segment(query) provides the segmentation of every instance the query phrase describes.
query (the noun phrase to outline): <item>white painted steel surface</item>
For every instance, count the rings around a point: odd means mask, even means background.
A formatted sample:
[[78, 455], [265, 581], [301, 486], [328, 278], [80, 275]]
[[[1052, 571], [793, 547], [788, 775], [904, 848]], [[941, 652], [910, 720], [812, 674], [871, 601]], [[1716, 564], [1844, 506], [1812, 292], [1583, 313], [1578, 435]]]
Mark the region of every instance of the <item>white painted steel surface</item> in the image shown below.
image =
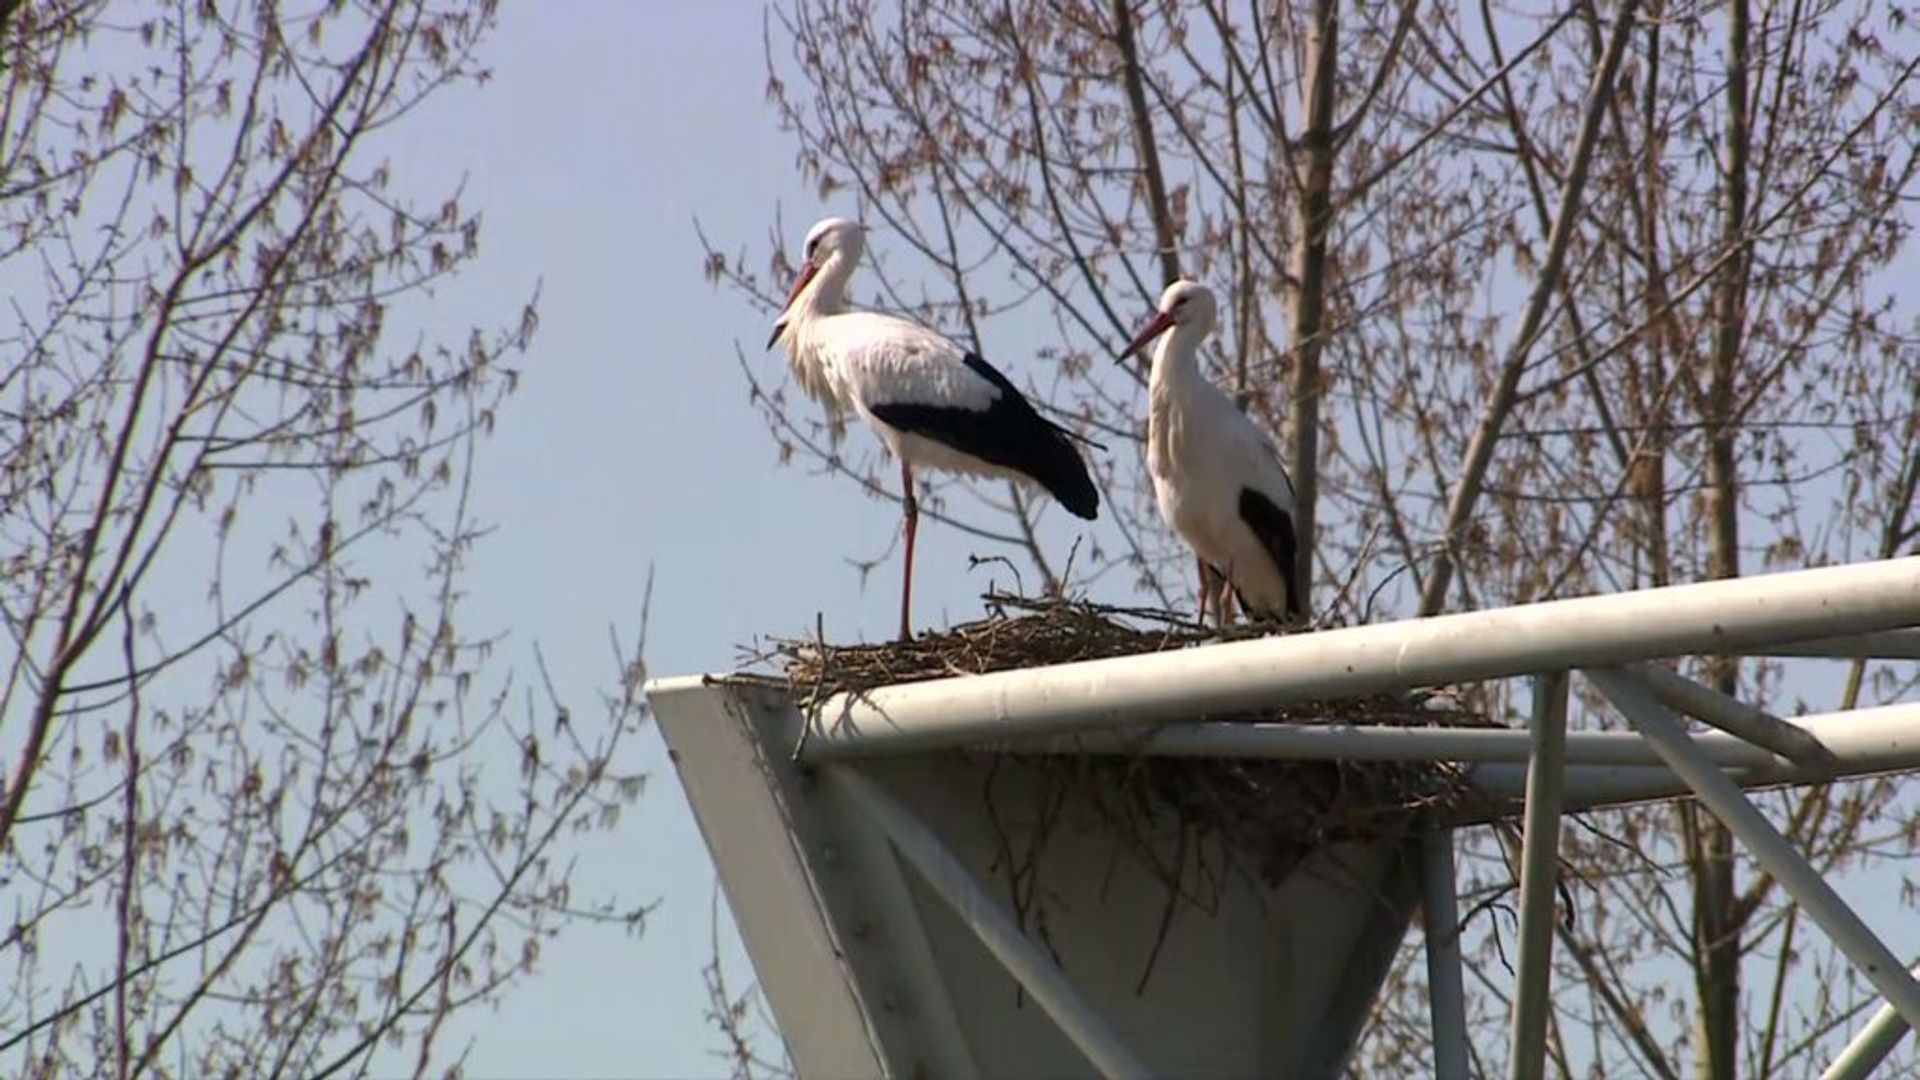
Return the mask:
[[1657, 665], [1631, 665], [1628, 670], [1643, 680], [1658, 699], [1668, 706], [1751, 743], [1808, 767], [1834, 764], [1832, 755], [1805, 729]]
[[842, 961], [841, 950], [775, 785], [768, 782], [761, 752], [726, 690], [695, 676], [649, 683], [648, 695], [719, 873], [748, 951], [794, 1065], [803, 1076], [878, 1076], [885, 1072], [883, 1051], [863, 1009], [852, 973]]

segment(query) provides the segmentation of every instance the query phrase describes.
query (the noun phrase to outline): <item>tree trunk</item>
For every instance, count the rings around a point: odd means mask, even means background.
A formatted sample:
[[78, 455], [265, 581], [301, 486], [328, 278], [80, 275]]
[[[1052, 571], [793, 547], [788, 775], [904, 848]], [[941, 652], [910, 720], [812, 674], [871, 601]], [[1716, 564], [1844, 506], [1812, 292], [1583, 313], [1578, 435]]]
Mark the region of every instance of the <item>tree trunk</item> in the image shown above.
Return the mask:
[[[1740, 927], [1736, 924], [1732, 839], [1725, 827], [1702, 816], [1694, 830], [1690, 860], [1694, 881], [1695, 970], [1701, 1050], [1697, 1074], [1705, 1080], [1734, 1080], [1738, 1050]], [[1708, 391], [1709, 576], [1716, 579], [1739, 576], [1739, 486], [1736, 457], [1736, 378], [1745, 312], [1745, 275], [1751, 260], [1742, 254], [1728, 260], [1716, 288], [1713, 338]], [[1746, 0], [1731, 0], [1727, 80], [1727, 139], [1721, 188], [1722, 244], [1730, 251], [1742, 244], [1747, 209], [1748, 129], [1748, 8]], [[1711, 685], [1727, 695], [1738, 690], [1738, 659], [1718, 656], [1711, 661]]]
[[1334, 0], [1314, 0], [1306, 52], [1305, 124], [1294, 164], [1297, 189], [1290, 270], [1294, 285], [1289, 312], [1294, 362], [1290, 388], [1288, 431], [1289, 459], [1295, 491], [1297, 540], [1295, 578], [1303, 591], [1302, 608], [1311, 614], [1310, 594], [1315, 562], [1318, 444], [1321, 389], [1320, 367], [1326, 304], [1327, 236], [1330, 225], [1334, 90], [1337, 59], [1337, 6]]
[[1150, 213], [1154, 227], [1156, 251], [1161, 270], [1163, 286], [1171, 284], [1180, 277], [1176, 236], [1140, 70], [1138, 50], [1134, 37], [1131, 4], [1126, 0], [1113, 0], [1114, 41], [1122, 59], [1123, 77], [1141, 169], [1145, 180]]

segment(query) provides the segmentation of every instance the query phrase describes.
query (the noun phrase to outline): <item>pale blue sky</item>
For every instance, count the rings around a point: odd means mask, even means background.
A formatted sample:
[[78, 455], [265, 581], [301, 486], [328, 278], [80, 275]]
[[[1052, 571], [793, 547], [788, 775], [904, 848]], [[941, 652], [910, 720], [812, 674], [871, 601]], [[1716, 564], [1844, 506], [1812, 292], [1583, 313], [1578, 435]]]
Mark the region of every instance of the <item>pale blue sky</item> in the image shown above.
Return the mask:
[[[477, 512], [498, 528], [479, 548], [468, 581], [467, 629], [507, 628], [506, 656], [525, 663], [539, 641], [564, 695], [582, 712], [614, 681], [607, 626], [634, 627], [649, 565], [657, 572], [647, 660], [657, 674], [728, 668], [757, 633], [801, 631], [819, 611], [837, 637], [885, 635], [893, 625], [897, 564], [887, 564], [864, 590], [845, 558], [884, 551], [898, 512], [832, 480], [777, 466], [774, 443], [748, 401], [734, 342], [771, 378], [781, 361], [763, 351], [767, 319], [703, 279], [695, 215], [717, 242], [762, 246], [778, 207], [794, 230], [851, 205], [820, 203], [793, 169], [794, 151], [766, 101], [760, 5], [734, 2], [692, 5], [572, 0], [563, 4], [507, 4], [486, 53], [496, 78], [482, 91], [453, 91], [417, 120], [396, 163], [403, 178], [468, 177], [465, 201], [485, 214], [481, 260], [433, 303], [432, 318], [457, 324], [508, 319], [538, 281], [542, 324], [521, 387], [479, 460]], [[579, 889], [661, 901], [641, 938], [590, 927], [546, 950], [540, 969], [497, 1014], [470, 1019], [473, 1078], [725, 1076], [700, 991], [714, 873], [656, 732], [647, 731], [639, 764], [651, 775], [644, 797], [617, 830], [583, 850]], [[922, 533], [918, 621], [968, 609], [979, 587], [962, 573], [966, 546], [934, 525]]]

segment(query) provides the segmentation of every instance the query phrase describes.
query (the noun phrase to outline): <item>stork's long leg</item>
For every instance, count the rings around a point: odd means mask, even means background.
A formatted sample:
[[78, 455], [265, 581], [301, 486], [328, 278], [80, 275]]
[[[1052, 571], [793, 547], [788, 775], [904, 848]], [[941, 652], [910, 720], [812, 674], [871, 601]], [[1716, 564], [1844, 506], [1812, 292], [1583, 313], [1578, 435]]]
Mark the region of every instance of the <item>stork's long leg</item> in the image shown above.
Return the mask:
[[903, 488], [905, 556], [900, 618], [899, 639], [902, 643], [911, 639], [910, 622], [910, 601], [912, 585], [918, 512], [914, 481], [911, 467], [904, 459], [900, 462]]
[[1219, 576], [1219, 591], [1217, 607], [1220, 628], [1224, 629], [1233, 622], [1235, 615], [1235, 596], [1233, 586], [1226, 573], [1222, 572]]
[[1209, 566], [1204, 559], [1196, 556], [1196, 564], [1198, 572], [1198, 609], [1195, 622], [1204, 628], [1211, 589]]

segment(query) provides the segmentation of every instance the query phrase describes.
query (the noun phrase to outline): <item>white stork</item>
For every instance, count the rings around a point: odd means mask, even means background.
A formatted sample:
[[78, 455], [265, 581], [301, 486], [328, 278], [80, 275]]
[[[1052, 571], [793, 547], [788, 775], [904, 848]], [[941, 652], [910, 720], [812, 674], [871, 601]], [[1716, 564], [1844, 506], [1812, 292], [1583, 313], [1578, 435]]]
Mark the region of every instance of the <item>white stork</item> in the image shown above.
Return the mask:
[[1218, 597], [1221, 622], [1227, 620], [1229, 587], [1251, 614], [1272, 618], [1300, 616], [1304, 598], [1295, 578], [1296, 542], [1293, 487], [1269, 438], [1199, 368], [1198, 347], [1216, 325], [1217, 305], [1209, 288], [1183, 279], [1165, 288], [1154, 316], [1123, 353], [1128, 356], [1161, 337], [1153, 356], [1149, 386], [1148, 465], [1162, 518], [1196, 551], [1200, 575], [1200, 621], [1205, 621], [1210, 568], [1225, 579]]
[[1095, 519], [1099, 495], [1067, 430], [1042, 417], [1007, 378], [979, 356], [927, 328], [890, 314], [846, 309], [846, 283], [864, 251], [864, 229], [854, 221], [828, 217], [808, 231], [804, 262], [768, 343], [784, 343], [797, 381], [811, 394], [835, 407], [850, 407], [867, 421], [901, 465], [905, 545], [900, 628], [900, 640], [910, 639], [909, 617], [918, 511], [914, 480], [915, 467], [1026, 480], [1041, 486], [1078, 518]]

